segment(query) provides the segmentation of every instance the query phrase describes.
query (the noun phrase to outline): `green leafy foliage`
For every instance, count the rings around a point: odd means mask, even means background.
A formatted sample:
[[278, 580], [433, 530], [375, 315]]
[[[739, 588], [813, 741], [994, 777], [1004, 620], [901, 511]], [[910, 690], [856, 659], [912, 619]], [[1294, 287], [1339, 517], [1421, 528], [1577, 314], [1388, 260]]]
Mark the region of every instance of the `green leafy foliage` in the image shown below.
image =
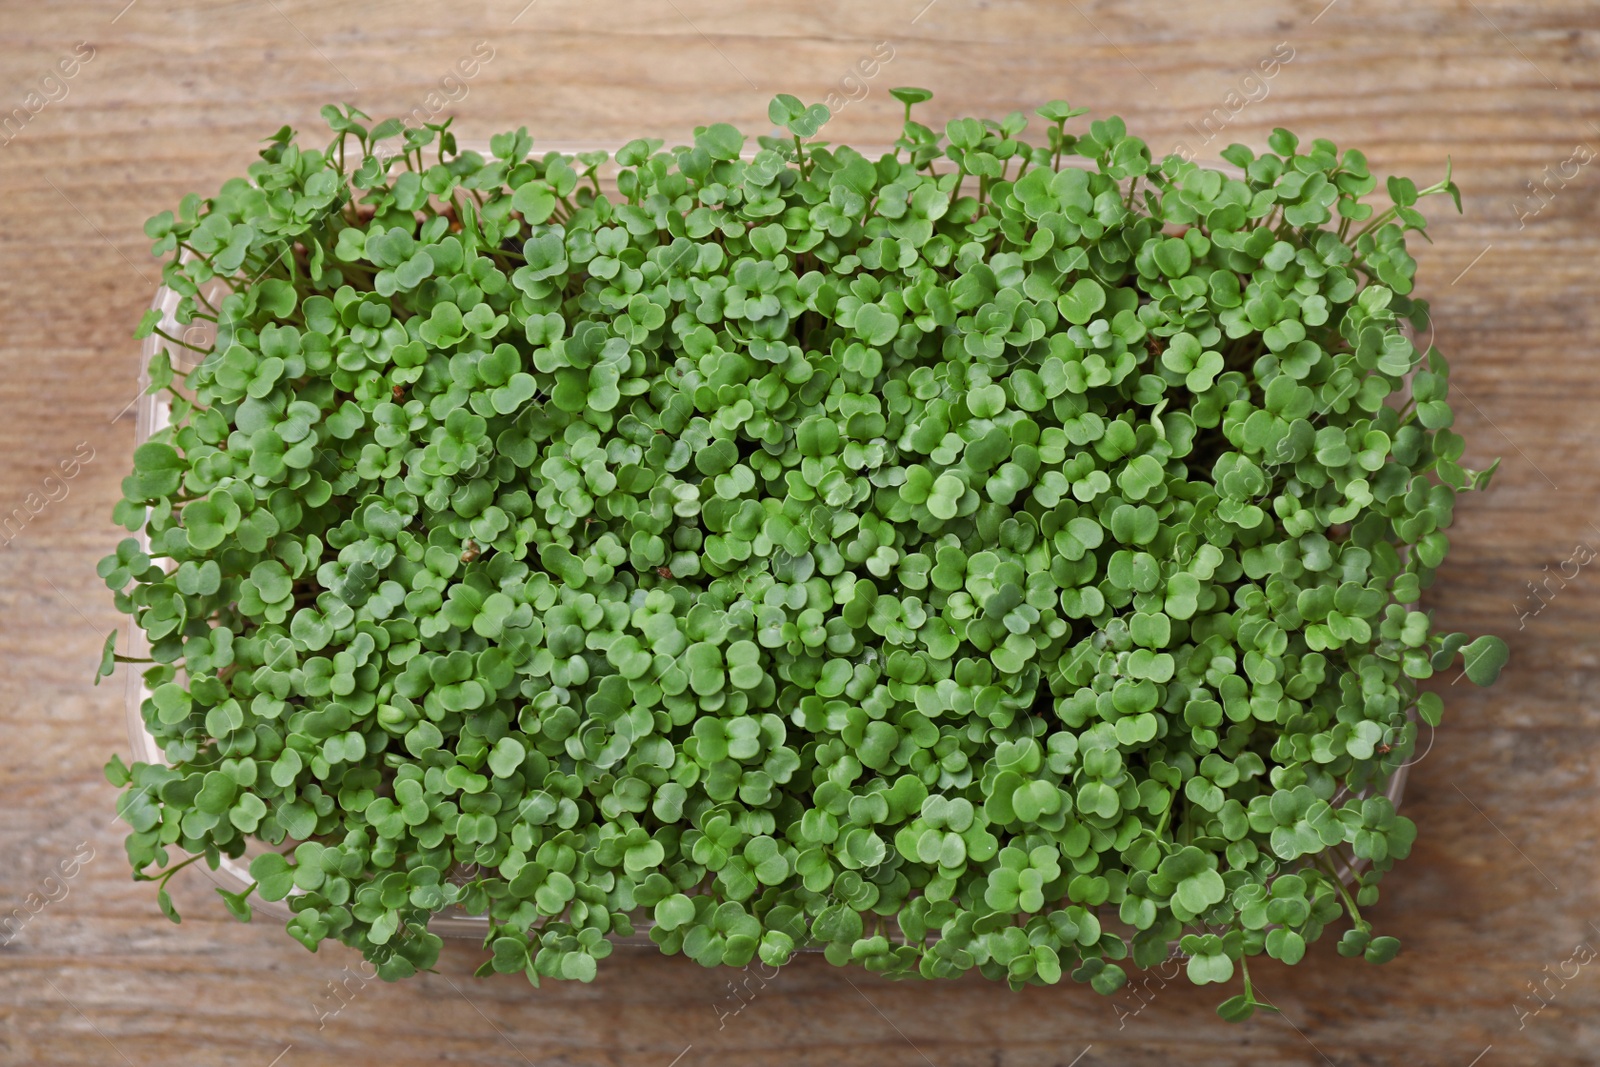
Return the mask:
[[[660, 948], [709, 965], [780, 961], [799, 943], [888, 975], [981, 973], [1017, 985], [1075, 979], [1108, 994], [1179, 939], [1195, 983], [1246, 982], [1223, 1017], [1255, 1011], [1246, 958], [1264, 953], [1290, 964], [1344, 911], [1355, 921], [1339, 950], [1382, 963], [1399, 943], [1373, 934], [1336, 871], [1359, 858], [1361, 905], [1416, 834], [1379, 793], [1443, 703], [1417, 685], [1460, 659], [1472, 682], [1489, 684], [1507, 659], [1499, 638], [1437, 633], [1415, 604], [1443, 559], [1457, 493], [1484, 485], [1450, 426], [1447, 364], [1405, 332], [1425, 316], [1404, 238], [1425, 226], [1413, 183], [1389, 185], [1397, 206], [1376, 215], [1363, 200], [1378, 185], [1359, 153], [1277, 132], [1266, 155], [1228, 148], [1239, 177], [1150, 153], [1115, 117], [1066, 133], [1082, 109], [1048, 103], [1044, 144], [1024, 141], [1025, 117], [950, 122], [942, 135], [908, 116], [927, 91], [899, 89], [908, 117], [896, 150], [878, 159], [812, 142], [827, 109], [780, 95], [768, 113], [782, 133], [755, 141], [720, 123], [677, 148], [641, 139], [619, 149], [614, 194], [597, 177], [606, 154], [535, 154], [526, 129], [494, 137], [491, 157], [458, 150], [447, 124], [406, 131], [403, 153], [381, 160], [360, 112], [327, 109], [334, 144], [316, 150], [280, 130], [245, 177], [149, 222], [182, 323], [214, 321], [216, 345], [181, 379], [158, 357], [153, 387], [170, 393], [173, 423], [137, 449], [116, 516], [135, 531], [98, 570], [153, 647], [144, 716], [169, 765], [111, 765], [134, 870], [164, 880], [191, 857], [252, 856], [255, 896], [289, 902], [295, 939], [355, 945], [390, 979], [431, 966], [440, 944], [426, 924], [451, 906], [487, 916], [487, 970], [590, 981], [614, 934], [647, 915]], [[224, 902], [248, 917], [250, 890]]]

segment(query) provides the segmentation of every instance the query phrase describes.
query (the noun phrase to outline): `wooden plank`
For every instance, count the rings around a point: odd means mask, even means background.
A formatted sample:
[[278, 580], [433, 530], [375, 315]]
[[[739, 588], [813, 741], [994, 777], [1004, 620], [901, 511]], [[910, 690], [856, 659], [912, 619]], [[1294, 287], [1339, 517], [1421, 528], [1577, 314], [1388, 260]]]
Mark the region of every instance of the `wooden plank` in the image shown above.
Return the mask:
[[[0, 769], [0, 905], [20, 906], [57, 864], [91, 848], [94, 858], [0, 951], [0, 1059], [7, 1063], [1592, 1064], [1600, 979], [1585, 966], [1521, 1023], [1512, 1006], [1582, 942], [1600, 946], [1595, 812], [1600, 609], [1586, 568], [1535, 617], [1525, 588], [1583, 544], [1599, 549], [1594, 264], [1600, 248], [1592, 164], [1520, 223], [1514, 205], [1579, 146], [1600, 144], [1592, 69], [1600, 16], [1592, 5], [1568, 1], [1528, 7], [1501, 0], [1189, 4], [904, 0], [775, 8], [753, 2], [499, 0], [431, 8], [391, 3], [9, 4], [0, 20], [0, 114], [23, 103], [43, 74], [82, 41], [94, 54], [66, 84], [66, 97], [49, 103], [0, 151], [0, 276], [6, 295], [0, 512], [22, 504], [80, 446], [93, 450], [64, 497], [42, 509], [0, 555], [0, 647], [9, 757]], [[1489, 694], [1445, 681], [1449, 715], [1430, 754], [1413, 769], [1405, 810], [1422, 828], [1414, 855], [1390, 880], [1376, 917], [1406, 940], [1406, 953], [1383, 969], [1339, 959], [1325, 942], [1300, 967], [1259, 966], [1262, 988], [1286, 1010], [1234, 1029], [1218, 1022], [1216, 995], [1177, 983], [1109, 1001], [1075, 986], [1014, 994], [974, 978], [946, 984], [889, 984], [811, 957], [762, 986], [753, 978], [736, 1015], [729, 984], [746, 978], [638, 951], [610, 959], [593, 987], [474, 980], [472, 945], [451, 945], [436, 974], [393, 986], [351, 985], [336, 1016], [330, 986], [359, 961], [331, 946], [314, 957], [265, 924], [241, 926], [196, 873], [174, 882], [180, 928], [155, 912], [150, 887], [129, 882], [99, 765], [121, 746], [122, 687], [87, 685], [100, 638], [116, 622], [93, 563], [116, 542], [109, 508], [131, 449], [135, 346], [127, 338], [158, 275], [139, 229], [145, 217], [243, 170], [256, 142], [282, 123], [317, 128], [316, 108], [331, 99], [349, 100], [376, 116], [430, 106], [443, 78], [480, 41], [494, 57], [446, 103], [466, 135], [526, 125], [542, 140], [687, 139], [694, 125], [765, 126], [765, 103], [778, 90], [814, 99], [855, 90], [844, 78], [883, 41], [894, 57], [847, 103], [829, 131], [838, 139], [880, 143], [894, 135], [893, 84], [926, 84], [938, 93], [926, 116], [998, 115], [1058, 96], [1117, 114], [1160, 152], [1226, 108], [1222, 130], [1198, 155], [1232, 140], [1260, 145], [1274, 125], [1364, 149], [1378, 170], [1431, 179], [1451, 157], [1465, 194], [1464, 217], [1438, 217], [1432, 246], [1421, 247], [1421, 287], [1454, 370], [1469, 458], [1506, 457], [1491, 494], [1462, 502], [1452, 555], [1428, 601], [1446, 626], [1506, 635], [1514, 654], [1501, 685]], [[1260, 84], [1244, 79], [1279, 47], [1293, 49]]]

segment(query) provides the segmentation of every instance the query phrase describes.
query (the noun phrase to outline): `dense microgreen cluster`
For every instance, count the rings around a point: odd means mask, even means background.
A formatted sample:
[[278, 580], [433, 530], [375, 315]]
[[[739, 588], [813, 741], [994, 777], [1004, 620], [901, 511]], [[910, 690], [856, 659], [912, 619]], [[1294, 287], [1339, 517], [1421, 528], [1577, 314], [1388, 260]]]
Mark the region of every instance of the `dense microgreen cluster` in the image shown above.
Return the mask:
[[[1384, 211], [1362, 202], [1378, 185], [1360, 153], [1276, 131], [1265, 154], [1230, 146], [1231, 174], [1151, 153], [1115, 117], [1065, 132], [1080, 110], [1050, 103], [1042, 144], [1024, 140], [1026, 117], [953, 120], [941, 133], [910, 118], [924, 90], [896, 90], [907, 116], [896, 150], [877, 159], [814, 140], [827, 109], [778, 96], [770, 138], [712, 124], [677, 149], [646, 139], [607, 154], [537, 154], [525, 129], [492, 138], [490, 156], [459, 150], [447, 123], [416, 130], [330, 107], [333, 144], [308, 150], [285, 127], [243, 178], [148, 223], [183, 324], [213, 322], [217, 340], [185, 375], [157, 355], [151, 389], [170, 392], [173, 424], [139, 447], [115, 517], [149, 542], [124, 541], [99, 571], [153, 645], [144, 718], [171, 766], [111, 763], [135, 871], [166, 879], [175, 849], [211, 860], [253, 853], [254, 894], [291, 906], [296, 939], [353, 944], [391, 978], [434, 963], [430, 916], [452, 906], [487, 917], [488, 970], [584, 980], [640, 916], [662, 949], [708, 964], [780, 963], [805, 942], [886, 975], [952, 976], [972, 968], [1015, 984], [1076, 979], [1107, 993], [1179, 944], [1195, 983], [1224, 982], [1253, 954], [1293, 963], [1345, 911], [1354, 921], [1339, 949], [1381, 963], [1398, 949], [1359, 914], [1416, 832], [1381, 793], [1443, 702], [1417, 685], [1463, 656], [1468, 677], [1487, 685], [1506, 659], [1498, 638], [1435, 633], [1417, 602], [1444, 557], [1456, 494], [1489, 478], [1461, 467], [1444, 358], [1410, 340], [1425, 316], [1405, 238], [1426, 226], [1416, 201], [1456, 187], [1389, 178]], [[1227, 1018], [1258, 1007], [1247, 974]], [[1335, 875], [1353, 857], [1366, 867], [1347, 887]]]

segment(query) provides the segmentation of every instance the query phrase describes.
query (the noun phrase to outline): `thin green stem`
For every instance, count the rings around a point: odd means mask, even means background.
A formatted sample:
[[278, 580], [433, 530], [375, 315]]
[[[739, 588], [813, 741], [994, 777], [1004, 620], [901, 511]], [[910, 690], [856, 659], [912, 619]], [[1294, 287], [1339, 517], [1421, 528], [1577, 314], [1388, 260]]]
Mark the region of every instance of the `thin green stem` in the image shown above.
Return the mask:
[[165, 888], [166, 883], [178, 872], [203, 858], [203, 854], [196, 854], [181, 862], [166, 869], [164, 873], [158, 878], [158, 888]]
[[202, 354], [209, 354], [209, 350], [198, 347], [173, 336], [169, 334], [158, 326], [153, 332], [169, 342]]
[[1355, 901], [1350, 895], [1343, 882], [1337, 875], [1331, 860], [1326, 860], [1323, 853], [1318, 853], [1313, 858], [1314, 863], [1324, 872], [1331, 881], [1342, 898], [1351, 917], [1358, 927], [1362, 929], [1370, 929], [1370, 924], [1363, 918]]
[[1155, 830], [1155, 835], [1158, 842], [1165, 831], [1169, 820], [1176, 805], [1176, 797], [1169, 788], [1168, 794], [1169, 798], [1168, 803], [1162, 814]]
[[[1373, 218], [1354, 236], [1358, 240], [1362, 236], [1372, 231], [1398, 215], [1399, 205], [1393, 205]], [[1416, 200], [1419, 201], [1425, 197], [1449, 190], [1450, 181], [1448, 164], [1447, 173], [1444, 179], [1424, 189], [1417, 191]]]
[[1393, 218], [1397, 213], [1397, 207], [1392, 206], [1383, 212], [1377, 215], [1355, 234], [1355, 241], [1359, 239]]

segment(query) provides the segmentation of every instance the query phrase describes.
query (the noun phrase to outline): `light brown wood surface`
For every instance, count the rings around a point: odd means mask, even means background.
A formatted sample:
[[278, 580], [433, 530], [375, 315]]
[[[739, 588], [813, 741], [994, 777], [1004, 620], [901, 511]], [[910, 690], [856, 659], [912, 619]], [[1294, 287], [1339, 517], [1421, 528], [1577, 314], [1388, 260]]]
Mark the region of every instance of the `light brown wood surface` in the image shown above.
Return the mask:
[[[696, 0], [511, 0], [462, 3], [116, 0], [48, 4], [0, 3], [0, 116], [26, 104], [45, 72], [85, 41], [94, 54], [0, 153], [0, 513], [47, 501], [0, 554], [0, 912], [23, 906], [73, 854], [90, 858], [0, 952], [0, 1062], [19, 1065], [612, 1064], [1026, 1065], [1263, 1064], [1569, 1065], [1600, 1062], [1600, 960], [1580, 965], [1600, 943], [1595, 755], [1600, 751], [1600, 562], [1585, 568], [1532, 617], [1527, 585], [1600, 538], [1595, 449], [1600, 420], [1598, 160], [1583, 167], [1522, 222], [1513, 208], [1582, 146], [1600, 147], [1594, 4], [1257, 0], [1199, 4], [922, 0], [784, 5]], [[894, 84], [935, 88], [929, 117], [1006, 113], [1058, 97], [1122, 116], [1161, 153], [1184, 141], [1203, 156], [1236, 139], [1259, 146], [1274, 125], [1365, 149], [1376, 170], [1432, 181], [1452, 156], [1467, 213], [1437, 218], [1432, 247], [1419, 243], [1420, 291], [1434, 301], [1438, 344], [1453, 361], [1456, 407], [1473, 466], [1504, 456], [1494, 488], [1459, 507], [1451, 557], [1428, 601], [1447, 628], [1505, 635], [1514, 659], [1494, 691], [1447, 685], [1447, 723], [1412, 773], [1404, 809], [1421, 827], [1416, 850], [1389, 880], [1376, 917], [1406, 951], [1385, 968], [1337, 958], [1327, 937], [1299, 967], [1258, 966], [1260, 986], [1284, 1014], [1231, 1028], [1211, 1014], [1219, 993], [1178, 984], [1108, 1001], [1076, 985], [1014, 993], [981, 981], [893, 984], [804, 957], [732, 1000], [737, 973], [621, 950], [591, 986], [472, 979], [477, 947], [450, 944], [437, 973], [391, 987], [376, 982], [330, 991], [360, 960], [336, 945], [311, 956], [270, 923], [235, 924], [198, 870], [173, 881], [181, 927], [158, 915], [150, 886], [130, 883], [101, 765], [125, 743], [122, 684], [88, 685], [102, 637], [118, 621], [93, 565], [118, 539], [108, 515], [132, 447], [136, 345], [127, 338], [159, 277], [140, 229], [144, 218], [243, 170], [260, 139], [285, 122], [313, 130], [320, 104], [345, 99], [378, 116], [444, 103], [440, 80], [482, 40], [495, 54], [449, 108], [468, 137], [526, 124], [538, 139], [687, 138], [693, 125], [722, 120], [757, 128], [775, 91], [821, 100], [884, 41], [894, 57], [829, 127], [833, 138], [882, 143], [895, 134]], [[1205, 148], [1189, 129], [1235, 92], [1255, 96]], [[1282, 44], [1294, 52], [1262, 90], [1242, 80]], [[68, 483], [44, 483], [81, 444], [94, 455]], [[1519, 1021], [1530, 982], [1542, 980], [1547, 1008]]]

